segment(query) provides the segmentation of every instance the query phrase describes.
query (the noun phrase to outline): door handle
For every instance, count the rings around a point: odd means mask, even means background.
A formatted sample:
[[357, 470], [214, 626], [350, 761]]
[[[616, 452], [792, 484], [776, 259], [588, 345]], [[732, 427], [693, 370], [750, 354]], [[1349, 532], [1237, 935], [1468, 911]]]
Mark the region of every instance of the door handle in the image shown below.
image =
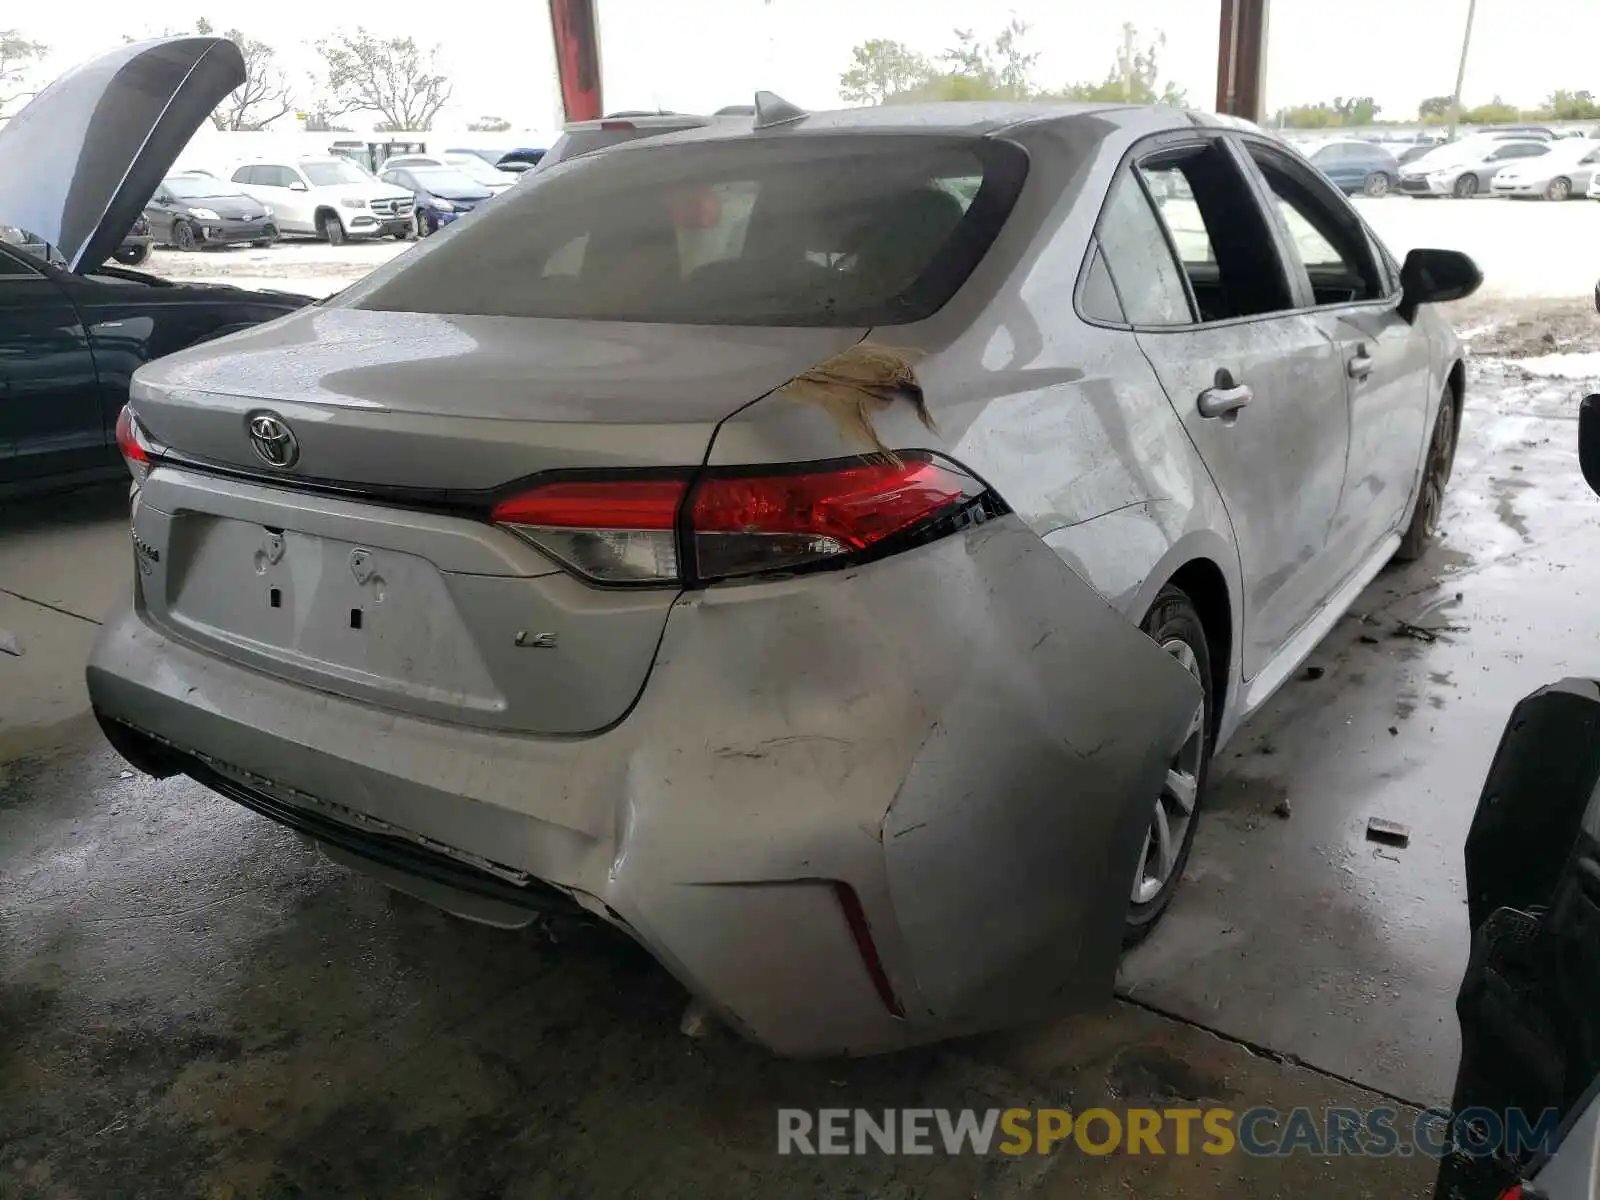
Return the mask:
[[1354, 355], [1347, 362], [1347, 373], [1353, 379], [1363, 379], [1370, 374], [1374, 366], [1374, 360], [1367, 351], [1367, 347], [1363, 345], [1358, 347]]
[[1225, 424], [1231, 424], [1236, 418], [1239, 410], [1250, 403], [1253, 398], [1253, 388], [1242, 384], [1234, 386], [1218, 386], [1206, 389], [1198, 396], [1198, 410], [1201, 417], [1209, 419], [1222, 418]]

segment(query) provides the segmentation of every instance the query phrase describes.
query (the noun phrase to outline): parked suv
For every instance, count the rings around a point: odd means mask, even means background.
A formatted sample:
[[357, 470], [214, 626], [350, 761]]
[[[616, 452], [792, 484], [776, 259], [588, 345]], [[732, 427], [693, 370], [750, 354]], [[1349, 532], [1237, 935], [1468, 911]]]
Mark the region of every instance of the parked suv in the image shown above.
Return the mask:
[[350, 238], [391, 236], [403, 239], [413, 236], [413, 201], [411, 192], [383, 183], [344, 157], [262, 160], [239, 165], [230, 178], [248, 196], [272, 208], [280, 232], [313, 234], [336, 246]]

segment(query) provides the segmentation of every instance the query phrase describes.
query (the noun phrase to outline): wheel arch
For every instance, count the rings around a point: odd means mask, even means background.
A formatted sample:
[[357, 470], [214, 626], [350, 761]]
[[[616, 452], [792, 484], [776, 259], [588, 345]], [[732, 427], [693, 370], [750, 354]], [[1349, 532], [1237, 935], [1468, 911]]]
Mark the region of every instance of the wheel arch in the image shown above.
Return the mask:
[[313, 212], [312, 225], [320, 230], [324, 216], [330, 216], [342, 226], [342, 218], [335, 207], [327, 204], [319, 204]]
[[1209, 528], [1195, 530], [1177, 541], [1156, 565], [1124, 610], [1135, 624], [1142, 622], [1162, 588], [1170, 584], [1181, 588], [1192, 600], [1206, 634], [1210, 655], [1214, 699], [1213, 732], [1219, 747], [1234, 723], [1241, 664], [1243, 606], [1237, 551], [1222, 533]]
[[1227, 579], [1221, 568], [1209, 558], [1199, 557], [1187, 561], [1173, 573], [1167, 582], [1183, 591], [1191, 599], [1205, 632], [1210, 658], [1213, 694], [1212, 737], [1221, 730], [1223, 714], [1230, 700], [1234, 637], [1232, 600]]

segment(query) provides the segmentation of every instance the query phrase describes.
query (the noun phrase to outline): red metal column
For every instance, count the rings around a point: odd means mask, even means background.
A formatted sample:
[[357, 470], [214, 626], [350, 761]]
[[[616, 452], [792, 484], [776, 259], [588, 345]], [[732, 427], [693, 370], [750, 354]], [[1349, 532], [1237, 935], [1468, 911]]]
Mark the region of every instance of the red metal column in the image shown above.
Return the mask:
[[599, 31], [596, 13], [596, 0], [549, 0], [556, 61], [565, 117], [568, 122], [597, 119], [603, 116], [601, 86]]
[[1262, 103], [1264, 98], [1265, 54], [1269, 0], [1221, 0], [1216, 107], [1218, 111], [1260, 122], [1263, 118]]

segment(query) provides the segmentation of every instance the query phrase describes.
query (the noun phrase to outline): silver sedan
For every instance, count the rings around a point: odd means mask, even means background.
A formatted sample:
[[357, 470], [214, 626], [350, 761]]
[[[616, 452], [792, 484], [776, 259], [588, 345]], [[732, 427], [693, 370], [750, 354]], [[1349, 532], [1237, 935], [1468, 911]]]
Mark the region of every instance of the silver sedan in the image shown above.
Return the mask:
[[1462, 351], [1430, 304], [1468, 294], [1480, 276], [1460, 254], [1418, 250], [1400, 269], [1338, 190], [1282, 143], [1248, 126], [1164, 107], [947, 105], [807, 114], [765, 94], [744, 129], [691, 130], [572, 159], [549, 169], [318, 307], [142, 367], [119, 431], [134, 478], [134, 601], [109, 619], [88, 666], [89, 693], [112, 743], [152, 774], [183, 773], [322, 842], [336, 858], [464, 916], [510, 926], [550, 911], [588, 914], [625, 929], [728, 1022], [781, 1053], [874, 1052], [1103, 1001], [1123, 946], [1147, 933], [1179, 885], [1215, 753], [1290, 674], [1388, 560], [1419, 556], [1437, 526], [1463, 400]]

